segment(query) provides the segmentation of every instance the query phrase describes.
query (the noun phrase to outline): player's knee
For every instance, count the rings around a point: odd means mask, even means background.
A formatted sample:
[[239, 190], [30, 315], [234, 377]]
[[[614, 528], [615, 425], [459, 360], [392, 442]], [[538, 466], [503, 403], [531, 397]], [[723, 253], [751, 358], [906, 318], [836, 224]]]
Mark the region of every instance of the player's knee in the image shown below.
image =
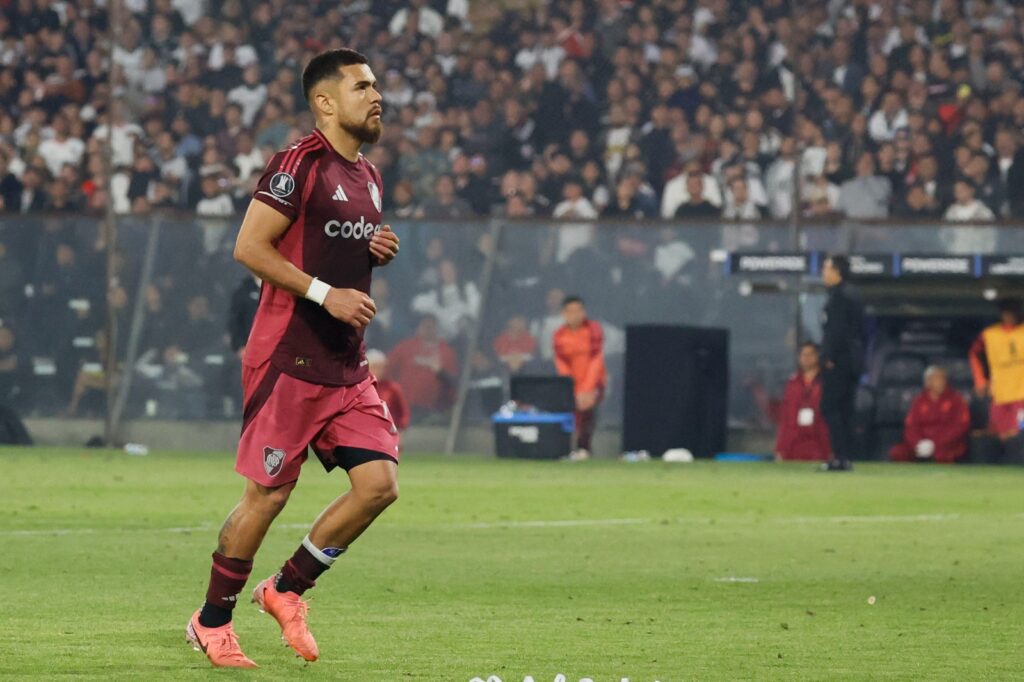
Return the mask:
[[289, 484], [272, 488], [257, 484], [253, 484], [250, 489], [250, 498], [253, 503], [265, 513], [271, 515], [276, 516], [286, 505], [295, 484]]
[[366, 506], [379, 512], [391, 505], [398, 499], [399, 491], [397, 481], [391, 480], [383, 480], [366, 486], [360, 492]]

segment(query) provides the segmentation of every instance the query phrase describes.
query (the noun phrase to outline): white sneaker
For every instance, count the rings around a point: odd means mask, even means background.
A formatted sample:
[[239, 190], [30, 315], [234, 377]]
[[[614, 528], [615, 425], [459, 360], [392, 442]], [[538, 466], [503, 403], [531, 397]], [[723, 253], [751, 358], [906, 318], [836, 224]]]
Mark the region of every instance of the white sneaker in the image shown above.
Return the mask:
[[590, 459], [591, 455], [589, 451], [583, 448], [579, 448], [572, 451], [568, 456], [568, 460], [575, 462], [584, 461]]

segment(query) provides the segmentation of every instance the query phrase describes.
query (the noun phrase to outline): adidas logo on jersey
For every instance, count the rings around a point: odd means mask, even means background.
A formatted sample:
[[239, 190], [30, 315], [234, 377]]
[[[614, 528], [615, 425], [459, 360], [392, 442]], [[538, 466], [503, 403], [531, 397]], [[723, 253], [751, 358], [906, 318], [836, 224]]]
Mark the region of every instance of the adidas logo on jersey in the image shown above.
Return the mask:
[[348, 221], [342, 222], [335, 220], [328, 221], [324, 228], [325, 234], [329, 237], [340, 237], [346, 239], [369, 239], [380, 231], [381, 226], [366, 221], [365, 217], [361, 216], [357, 222]]
[[332, 197], [335, 201], [348, 201], [348, 198], [341, 185], [339, 184], [336, 189]]

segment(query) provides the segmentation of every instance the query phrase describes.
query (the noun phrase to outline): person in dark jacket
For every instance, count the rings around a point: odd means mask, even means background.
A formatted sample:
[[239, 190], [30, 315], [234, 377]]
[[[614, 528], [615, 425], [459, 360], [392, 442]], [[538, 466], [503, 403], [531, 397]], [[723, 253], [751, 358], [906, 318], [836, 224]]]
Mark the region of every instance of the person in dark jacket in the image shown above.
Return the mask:
[[864, 306], [858, 292], [849, 284], [850, 262], [846, 256], [831, 255], [825, 261], [822, 273], [828, 294], [823, 316], [822, 361], [823, 366], [821, 412], [829, 428], [834, 458], [823, 467], [828, 471], [848, 471], [852, 469], [852, 423], [856, 390], [863, 367], [864, 343]]
[[259, 302], [260, 294], [260, 282], [254, 277], [246, 276], [239, 283], [232, 295], [229, 312], [228, 327], [231, 347], [240, 360], [244, 352]]

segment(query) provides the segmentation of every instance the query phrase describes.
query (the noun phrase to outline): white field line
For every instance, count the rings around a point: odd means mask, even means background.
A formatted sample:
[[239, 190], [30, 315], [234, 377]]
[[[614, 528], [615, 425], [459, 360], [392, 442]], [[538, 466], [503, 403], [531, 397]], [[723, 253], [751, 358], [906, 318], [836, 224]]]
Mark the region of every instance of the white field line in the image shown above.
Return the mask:
[[[14, 537], [29, 536], [53, 536], [82, 535], [104, 533], [140, 533], [144, 532], [159, 533], [186, 534], [197, 532], [213, 531], [218, 528], [214, 524], [186, 527], [165, 527], [111, 528], [100, 529], [94, 528], [68, 528], [13, 530], [0, 530], [0, 536]], [[286, 529], [295, 529], [308, 528], [311, 524], [289, 523], [291, 524], [275, 524], [273, 528]]]
[[647, 524], [656, 522], [656, 519], [628, 518], [619, 518], [617, 519], [586, 519], [515, 521], [499, 522], [486, 522], [466, 524], [453, 524], [445, 527], [456, 529], [482, 530], [504, 528], [535, 528], [597, 526], [630, 525]]
[[[452, 530], [481, 530], [504, 529], [559, 528], [655, 524], [662, 523], [665, 519], [649, 518], [611, 518], [607, 519], [583, 519], [543, 520], [440, 524], [416, 527], [421, 529]], [[789, 524], [856, 523], [921, 523], [954, 521], [960, 519], [961, 515], [953, 513], [940, 514], [894, 515], [810, 516], [788, 517], [769, 519], [772, 523]], [[97, 528], [68, 528], [0, 530], [0, 537], [21, 537], [83, 535], [103, 533], [140, 533], [144, 532], [182, 534], [213, 531], [218, 527], [214, 523], [194, 526], [179, 527]], [[707, 517], [679, 517], [671, 521], [677, 523], [749, 523], [758, 519], [747, 517], [726, 519]], [[308, 523], [283, 523], [273, 525], [274, 529], [302, 529], [310, 527]], [[1011, 518], [1024, 519], [1024, 514], [1013, 514]]]
[[927, 522], [939, 522], [956, 520], [961, 518], [959, 514], [953, 513], [941, 513], [939, 514], [902, 515], [862, 515], [828, 516], [785, 517], [774, 519], [779, 523], [820, 523], [824, 522], [833, 523], [895, 523], [908, 522], [912, 523]]

